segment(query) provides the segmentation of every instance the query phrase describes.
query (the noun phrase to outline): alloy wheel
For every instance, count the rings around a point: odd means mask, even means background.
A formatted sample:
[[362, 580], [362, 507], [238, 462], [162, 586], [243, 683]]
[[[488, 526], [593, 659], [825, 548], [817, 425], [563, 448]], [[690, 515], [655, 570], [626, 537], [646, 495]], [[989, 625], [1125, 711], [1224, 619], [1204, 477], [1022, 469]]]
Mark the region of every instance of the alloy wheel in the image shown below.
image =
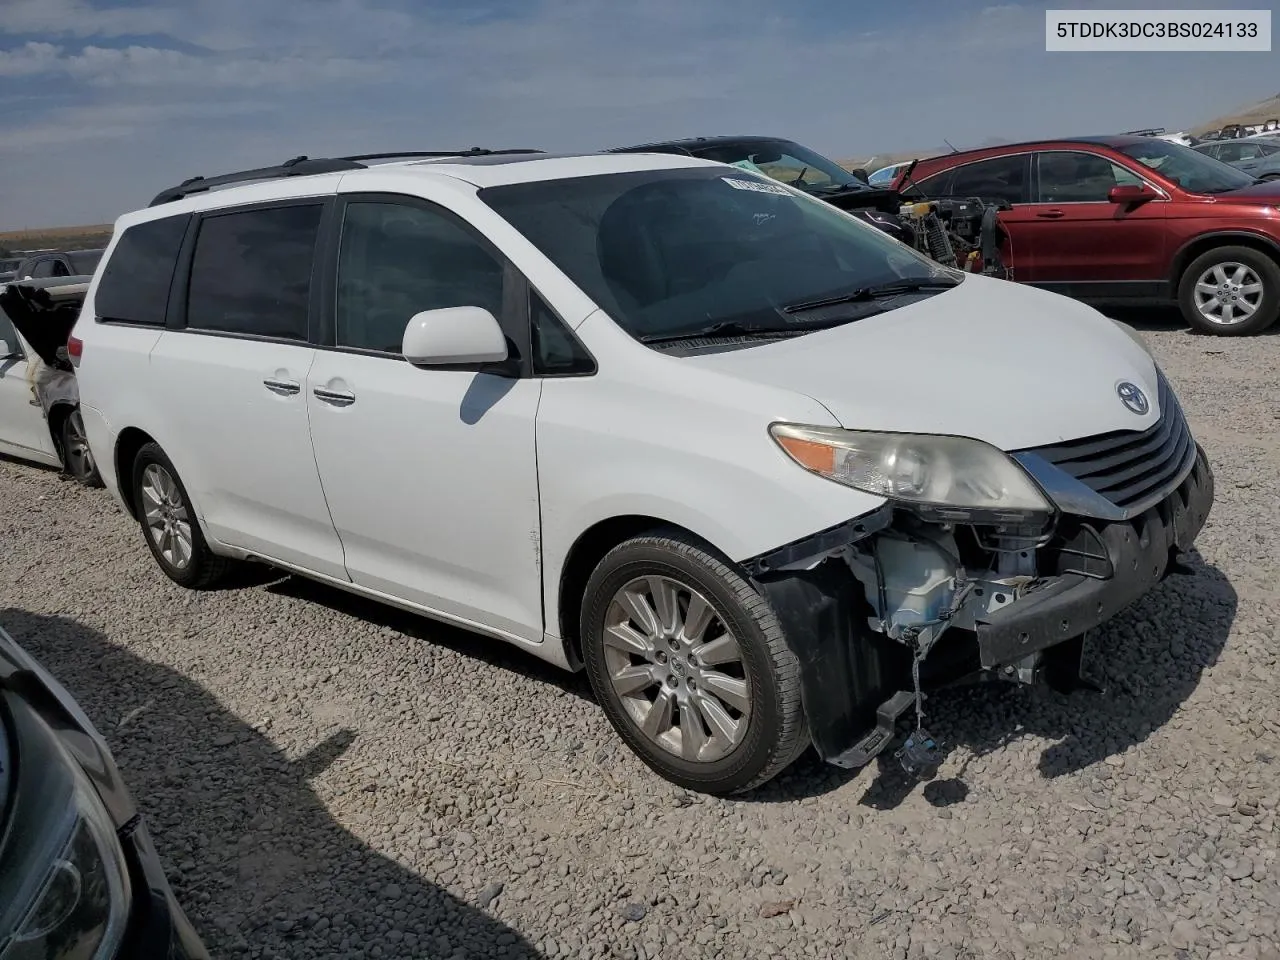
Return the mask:
[[1260, 276], [1250, 266], [1237, 262], [1226, 262], [1212, 266], [1201, 275], [1196, 284], [1194, 293], [1196, 308], [1205, 319], [1216, 325], [1229, 326], [1244, 322], [1256, 313], [1264, 297], [1264, 287]]
[[141, 488], [142, 505], [148, 534], [160, 555], [176, 570], [184, 570], [192, 560], [193, 548], [191, 520], [180, 490], [173, 476], [163, 466], [153, 463], [147, 465], [143, 473]]
[[92, 453], [89, 447], [81, 413], [77, 408], [68, 415], [65, 437], [65, 453], [68, 471], [77, 479], [84, 480], [94, 475], [96, 466]]
[[613, 689], [629, 717], [644, 736], [664, 750], [689, 762], [712, 762], [729, 754], [745, 737], [751, 710], [750, 680], [739, 644], [721, 614], [705, 596], [686, 584], [667, 576], [646, 576], [632, 580], [616, 592], [607, 611], [603, 638], [605, 667]]

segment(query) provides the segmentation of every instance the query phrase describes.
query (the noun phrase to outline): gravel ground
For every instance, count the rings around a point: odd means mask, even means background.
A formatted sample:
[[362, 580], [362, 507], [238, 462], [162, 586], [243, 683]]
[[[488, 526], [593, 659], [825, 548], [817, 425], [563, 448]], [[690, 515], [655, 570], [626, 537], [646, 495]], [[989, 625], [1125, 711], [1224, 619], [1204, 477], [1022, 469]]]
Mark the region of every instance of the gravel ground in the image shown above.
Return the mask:
[[521, 653], [292, 578], [258, 579], [226, 591], [193, 595], [170, 584], [153, 564], [136, 529], [100, 491], [85, 491], [41, 469], [0, 461], [0, 622], [58, 673], [106, 733], [153, 829], [180, 899], [217, 957], [1009, 957], [1280, 958], [1277, 805], [1280, 798], [1280, 713], [1276, 708], [1280, 618], [1280, 334], [1245, 340], [1196, 338], [1163, 317], [1136, 320], [1175, 384], [1218, 473], [1218, 502], [1200, 541], [1194, 576], [1171, 580], [1095, 637], [1108, 693], [1062, 696], [1010, 687], [959, 690], [933, 702], [930, 726], [953, 746], [937, 782], [911, 786], [885, 766], [848, 774], [804, 757], [786, 775], [745, 800], [721, 801], [683, 793], [655, 777], [619, 745], [580, 678], [557, 673]]

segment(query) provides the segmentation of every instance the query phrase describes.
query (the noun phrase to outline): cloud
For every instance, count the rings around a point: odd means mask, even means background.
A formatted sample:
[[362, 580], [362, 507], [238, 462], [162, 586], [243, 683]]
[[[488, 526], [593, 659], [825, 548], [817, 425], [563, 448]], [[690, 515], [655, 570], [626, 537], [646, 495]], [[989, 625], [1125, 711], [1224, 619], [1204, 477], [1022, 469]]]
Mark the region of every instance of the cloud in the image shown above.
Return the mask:
[[785, 135], [842, 158], [926, 147], [948, 140], [962, 147], [993, 137], [1012, 139], [1189, 123], [1274, 91], [1268, 56], [1045, 54], [1043, 8], [1006, 3], [966, 6], [935, 0], [906, 0], [853, 13], [833, 0], [808, 0], [781, 6], [769, 0], [651, 0], [633, 5], [601, 0], [382, 0], [136, 0], [129, 6], [84, 0], [0, 0], [0, 148], [9, 188], [0, 200], [1, 219], [28, 222], [106, 221], [181, 178], [309, 155], [484, 145], [586, 150], [677, 136], [740, 132]]

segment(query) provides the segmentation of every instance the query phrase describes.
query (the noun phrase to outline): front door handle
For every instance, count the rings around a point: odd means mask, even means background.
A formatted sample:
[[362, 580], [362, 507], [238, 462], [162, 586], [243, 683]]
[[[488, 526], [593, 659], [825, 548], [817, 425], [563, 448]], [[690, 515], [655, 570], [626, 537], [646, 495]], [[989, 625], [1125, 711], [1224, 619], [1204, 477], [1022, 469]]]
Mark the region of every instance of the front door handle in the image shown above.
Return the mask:
[[334, 390], [318, 386], [313, 389], [313, 393], [316, 398], [336, 406], [349, 406], [355, 402], [356, 396], [352, 392], [340, 390]]
[[1043, 219], [1057, 219], [1064, 216], [1064, 212], [1060, 209], [1052, 209], [1044, 211], [1038, 212], [1037, 211], [1036, 216]]
[[297, 395], [300, 391], [300, 384], [296, 381], [291, 381], [273, 378], [265, 378], [262, 383], [271, 391], [281, 395]]

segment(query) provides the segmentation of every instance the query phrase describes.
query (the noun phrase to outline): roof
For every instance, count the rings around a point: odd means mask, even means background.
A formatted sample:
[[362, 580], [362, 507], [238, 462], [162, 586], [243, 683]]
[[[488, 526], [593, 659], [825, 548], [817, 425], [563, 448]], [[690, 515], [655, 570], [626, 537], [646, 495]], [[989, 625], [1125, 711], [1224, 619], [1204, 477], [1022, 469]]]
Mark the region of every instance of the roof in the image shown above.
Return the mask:
[[1097, 135], [1050, 138], [989, 145], [951, 153], [938, 154], [921, 160], [921, 164], [930, 164], [942, 161], [952, 161], [955, 157], [970, 156], [978, 156], [1049, 147], [1064, 144], [1072, 144], [1101, 146], [1115, 149], [1148, 143], [1160, 138], [1134, 135]]
[[337, 191], [340, 183], [369, 182], [371, 191], [402, 189], [412, 194], [413, 181], [427, 178], [450, 180], [477, 188], [577, 177], [707, 165], [711, 162], [685, 156], [658, 153], [648, 154], [583, 153], [555, 155], [542, 153], [517, 155], [463, 156], [407, 160], [306, 175], [262, 179], [202, 191], [125, 214], [116, 220], [116, 230], [141, 222], [181, 214], [268, 201], [327, 195]]
[[705, 136], [648, 142], [634, 146], [610, 148], [609, 152], [642, 152], [649, 149], [676, 148], [691, 150], [713, 148], [719, 146], [740, 144], [761, 143], [793, 142], [789, 138], [758, 135], [746, 135], [738, 136], [720, 135], [718, 136]]

